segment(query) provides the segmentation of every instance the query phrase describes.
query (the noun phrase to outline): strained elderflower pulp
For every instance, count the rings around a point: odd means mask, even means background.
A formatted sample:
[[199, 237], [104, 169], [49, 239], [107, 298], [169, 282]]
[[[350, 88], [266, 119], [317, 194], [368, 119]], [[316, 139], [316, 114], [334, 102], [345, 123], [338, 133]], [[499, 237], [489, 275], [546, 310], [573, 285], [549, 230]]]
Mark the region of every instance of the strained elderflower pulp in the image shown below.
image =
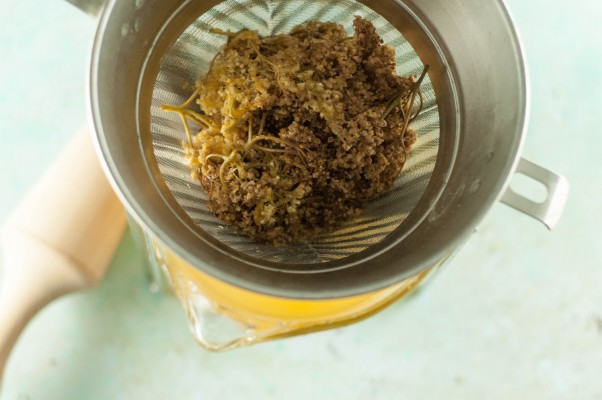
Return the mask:
[[[428, 66], [419, 78], [398, 76], [395, 71], [395, 50], [383, 43], [371, 22], [357, 16], [354, 22], [355, 35], [349, 36], [340, 24], [312, 22], [294, 28], [290, 34], [262, 37], [255, 31], [245, 30], [234, 33], [213, 29], [210, 33], [228, 36], [228, 43], [215, 58], [207, 74], [196, 83], [193, 95], [181, 106], [162, 106], [163, 110], [178, 113], [184, 124], [188, 140], [184, 142], [186, 157], [194, 179], [199, 181], [209, 196], [209, 207], [226, 224], [247, 234], [254, 240], [277, 244], [307, 241], [322, 233], [329, 232], [346, 220], [358, 215], [366, 204], [387, 192], [399, 176], [412, 146], [416, 141], [416, 134], [409, 126], [421, 111], [423, 102], [420, 86], [427, 72]], [[203, 127], [196, 135], [192, 134], [189, 120]]]

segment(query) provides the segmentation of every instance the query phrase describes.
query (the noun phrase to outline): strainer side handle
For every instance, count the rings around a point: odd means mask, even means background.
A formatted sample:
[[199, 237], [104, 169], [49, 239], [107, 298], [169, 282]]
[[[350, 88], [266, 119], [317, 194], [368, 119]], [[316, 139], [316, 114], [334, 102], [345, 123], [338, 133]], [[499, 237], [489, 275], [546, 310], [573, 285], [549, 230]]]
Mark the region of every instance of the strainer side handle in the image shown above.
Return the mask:
[[543, 223], [548, 229], [553, 230], [558, 223], [564, 212], [569, 192], [569, 184], [567, 179], [536, 164], [523, 158], [520, 161], [515, 174], [522, 174], [544, 185], [547, 189], [547, 196], [545, 200], [540, 203], [534, 201], [518, 193], [509, 187], [501, 200], [505, 204]]
[[99, 15], [104, 7], [106, 0], [65, 0], [80, 9], [82, 11], [91, 16], [95, 17]]

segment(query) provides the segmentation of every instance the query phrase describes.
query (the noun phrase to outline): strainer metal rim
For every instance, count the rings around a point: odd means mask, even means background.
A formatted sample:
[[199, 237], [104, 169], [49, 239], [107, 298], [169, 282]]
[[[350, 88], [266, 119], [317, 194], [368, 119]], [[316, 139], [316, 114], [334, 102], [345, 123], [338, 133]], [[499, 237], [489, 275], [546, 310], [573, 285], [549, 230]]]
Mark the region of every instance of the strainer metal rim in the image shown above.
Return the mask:
[[[110, 0], [101, 16], [91, 55], [91, 61], [88, 79], [89, 116], [92, 123], [96, 144], [103, 166], [111, 183], [129, 212], [136, 220], [140, 224], [183, 258], [192, 262], [200, 260], [163, 232], [160, 228], [141, 207], [137, 207], [138, 203], [120, 175], [119, 169], [111, 156], [105, 136], [98, 101], [97, 80], [98, 76], [99, 58], [103, 38], [110, 15], [117, 1]], [[492, 205], [500, 199], [509, 184], [512, 172], [516, 169], [523, 146], [530, 113], [530, 89], [528, 84], [529, 78], [522, 45], [511, 16], [502, 0], [495, 0], [505, 13], [507, 27], [513, 36], [515, 46], [521, 74], [519, 85], [521, 89], [523, 105], [516, 128], [520, 131], [519, 140], [515, 144], [513, 154], [514, 159], [511, 166], [507, 171], [506, 178], [496, 191], [491, 193], [478, 213], [473, 214], [469, 222], [465, 224], [459, 235], [447, 245], [447, 249], [455, 249], [474, 229], [490, 210]], [[281, 297], [312, 298], [328, 298], [347, 297], [381, 289], [396, 283], [420, 271], [417, 270], [408, 271], [407, 276], [396, 275], [380, 281], [371, 287], [352, 287], [328, 293], [316, 292], [293, 292], [281, 290], [277, 287], [271, 287], [252, 285], [245, 281], [222, 273], [218, 270], [209, 268], [203, 270], [213, 275], [217, 278], [237, 286], [267, 294]], [[432, 255], [429, 260], [434, 261], [445, 256], [441, 253]], [[450, 72], [448, 77], [453, 78], [454, 74]], [[421, 269], [426, 269], [427, 265], [423, 265]]]

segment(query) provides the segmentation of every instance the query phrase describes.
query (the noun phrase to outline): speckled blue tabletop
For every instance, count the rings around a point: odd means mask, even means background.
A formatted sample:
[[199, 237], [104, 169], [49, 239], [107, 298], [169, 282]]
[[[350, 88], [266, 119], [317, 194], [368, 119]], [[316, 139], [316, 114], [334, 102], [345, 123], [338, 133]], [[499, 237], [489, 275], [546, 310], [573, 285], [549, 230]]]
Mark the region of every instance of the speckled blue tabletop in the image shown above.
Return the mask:
[[[542, 226], [502, 205], [496, 205], [478, 233], [423, 291], [362, 323], [337, 330], [252, 347], [223, 354], [211, 354], [197, 347], [189, 334], [182, 309], [173, 297], [151, 294], [142, 261], [129, 235], [124, 238], [105, 280], [98, 289], [61, 298], [38, 315], [27, 328], [8, 363], [1, 400], [210, 399], [602, 399], [602, 242], [599, 235], [602, 224], [602, 138], [600, 112], [602, 105], [602, 3], [595, 0], [507, 0], [525, 43], [532, 81], [532, 117], [524, 155], [569, 177], [572, 191], [565, 216], [555, 232], [547, 232]], [[0, 0], [0, 18], [0, 223], [85, 119], [85, 75], [95, 23], [64, 1]]]

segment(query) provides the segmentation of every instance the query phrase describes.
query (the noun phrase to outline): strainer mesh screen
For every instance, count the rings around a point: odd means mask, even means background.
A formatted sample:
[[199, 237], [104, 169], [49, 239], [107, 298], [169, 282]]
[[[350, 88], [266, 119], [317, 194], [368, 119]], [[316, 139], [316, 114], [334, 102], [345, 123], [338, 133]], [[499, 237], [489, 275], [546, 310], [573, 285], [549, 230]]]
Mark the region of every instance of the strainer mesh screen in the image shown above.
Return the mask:
[[[384, 41], [396, 50], [397, 72], [402, 75], [420, 75], [423, 65], [416, 53], [402, 35], [385, 19], [362, 4], [349, 0], [281, 0], [229, 0], [221, 3], [198, 18], [180, 37], [163, 59], [153, 93], [151, 113], [151, 129], [154, 152], [167, 186], [177, 201], [198, 227], [233, 249], [249, 256], [272, 262], [292, 264], [314, 264], [339, 260], [366, 250], [386, 237], [398, 228], [417, 205], [427, 187], [435, 167], [439, 145], [439, 114], [434, 92], [429, 77], [425, 79], [422, 88], [425, 102], [423, 111], [412, 127], [418, 133], [418, 140], [410, 155], [402, 174], [391, 191], [386, 196], [369, 204], [361, 216], [345, 223], [336, 231], [318, 238], [311, 243], [278, 247], [252, 242], [243, 234], [235, 232], [222, 224], [208, 208], [208, 198], [199, 183], [192, 180], [184, 158], [182, 143], [186, 136], [182, 123], [177, 114], [163, 112], [159, 107], [164, 104], [181, 104], [191, 95], [194, 82], [206, 74], [214, 57], [226, 43], [226, 37], [207, 33], [210, 27], [233, 31], [252, 29], [265, 36], [290, 32], [293, 27], [311, 20], [334, 22], [343, 25], [349, 34], [353, 34], [353, 16], [361, 16], [371, 21]], [[200, 128], [191, 124], [193, 130]]]

